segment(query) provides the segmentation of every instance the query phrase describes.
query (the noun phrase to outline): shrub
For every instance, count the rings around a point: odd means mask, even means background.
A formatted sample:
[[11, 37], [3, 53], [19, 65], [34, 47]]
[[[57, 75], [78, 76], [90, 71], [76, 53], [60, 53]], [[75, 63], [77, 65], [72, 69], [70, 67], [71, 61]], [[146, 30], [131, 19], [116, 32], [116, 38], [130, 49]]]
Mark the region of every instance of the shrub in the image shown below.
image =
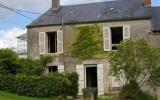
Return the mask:
[[20, 74], [31, 75], [41, 75], [44, 69], [43, 68], [40, 60], [34, 60], [30, 59], [26, 58], [28, 59], [20, 59], [18, 60], [18, 64], [21, 68], [19, 72]]
[[98, 94], [97, 88], [93, 88], [89, 87], [91, 88], [85, 88], [81, 91], [83, 91], [83, 98], [86, 100], [88, 100], [92, 98], [93, 96], [94, 100], [98, 99], [97, 98], [97, 94]]
[[10, 74], [16, 74], [18, 72], [19, 68], [18, 63], [17, 65], [18, 57], [17, 55], [13, 50], [9, 49], [0, 49], [0, 74], [7, 74], [5, 75]]
[[79, 78], [77, 73], [74, 72], [72, 73], [67, 74], [67, 78], [69, 79], [71, 84], [68, 90], [69, 90], [69, 95], [75, 97], [78, 93], [78, 82]]
[[[17, 76], [7, 75], [4, 76], [0, 75], [0, 90], [6, 91], [21, 95], [35, 97], [46, 97], [57, 96], [61, 96], [66, 97], [68, 95], [75, 96], [77, 92], [77, 88], [78, 88], [77, 82], [73, 82], [75, 78], [73, 77], [76, 77], [72, 75], [73, 73], [67, 75], [63, 74], [54, 73], [54, 74], [47, 76], [29, 76], [21, 75]], [[70, 90], [71, 88], [71, 92], [67, 92]], [[77, 78], [77, 75], [76, 76]]]
[[119, 95], [120, 100], [156, 100], [154, 97], [142, 91], [136, 82], [132, 81], [132, 82], [129, 83], [131, 84], [125, 84], [127, 85], [123, 86], [121, 91]]
[[55, 59], [54, 57], [48, 54], [44, 54], [46, 55], [41, 55], [40, 58], [40, 60], [43, 66], [47, 66], [45, 65], [51, 62]]

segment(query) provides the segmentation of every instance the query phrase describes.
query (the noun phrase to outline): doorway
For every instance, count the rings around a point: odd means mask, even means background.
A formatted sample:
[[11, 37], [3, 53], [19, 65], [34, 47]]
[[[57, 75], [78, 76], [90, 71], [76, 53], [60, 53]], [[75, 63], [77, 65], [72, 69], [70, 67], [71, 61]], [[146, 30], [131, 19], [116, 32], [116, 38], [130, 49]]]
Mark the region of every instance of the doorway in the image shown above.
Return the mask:
[[93, 87], [97, 88], [97, 65], [87, 65], [85, 66], [86, 70], [86, 87]]

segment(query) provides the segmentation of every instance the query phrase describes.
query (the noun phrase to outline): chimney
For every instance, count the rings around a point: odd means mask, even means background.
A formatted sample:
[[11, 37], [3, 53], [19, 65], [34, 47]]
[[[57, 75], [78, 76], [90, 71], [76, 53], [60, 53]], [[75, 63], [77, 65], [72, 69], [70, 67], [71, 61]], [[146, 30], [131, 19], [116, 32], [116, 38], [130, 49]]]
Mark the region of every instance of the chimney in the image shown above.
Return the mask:
[[144, 0], [144, 5], [147, 6], [151, 6], [151, 0]]
[[54, 10], [58, 10], [60, 7], [60, 0], [52, 0], [52, 9]]

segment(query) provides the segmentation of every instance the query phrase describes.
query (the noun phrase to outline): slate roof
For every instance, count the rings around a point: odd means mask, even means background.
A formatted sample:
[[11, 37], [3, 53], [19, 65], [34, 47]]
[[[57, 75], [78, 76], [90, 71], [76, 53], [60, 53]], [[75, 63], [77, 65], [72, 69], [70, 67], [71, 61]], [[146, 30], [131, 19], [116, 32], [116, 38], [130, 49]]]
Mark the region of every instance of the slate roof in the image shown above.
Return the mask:
[[151, 20], [152, 24], [152, 30], [156, 32], [160, 31], [160, 6], [158, 7], [152, 7], [152, 20], [151, 18], [152, 22]]
[[[143, 0], [119, 0], [115, 1], [112, 1], [96, 3], [85, 4], [73, 5], [65, 6], [61, 6], [61, 8], [59, 10], [55, 11], [51, 9], [50, 9], [45, 13], [30, 24], [29, 23], [28, 27], [47, 26], [56, 25], [61, 25], [62, 23], [63, 22], [65, 24], [75, 24], [84, 23], [99, 22], [116, 21], [135, 20], [142, 19], [146, 19], [151, 17], [151, 13], [150, 12], [151, 8], [149, 7], [144, 6]], [[63, 21], [62, 20], [63, 18]]]

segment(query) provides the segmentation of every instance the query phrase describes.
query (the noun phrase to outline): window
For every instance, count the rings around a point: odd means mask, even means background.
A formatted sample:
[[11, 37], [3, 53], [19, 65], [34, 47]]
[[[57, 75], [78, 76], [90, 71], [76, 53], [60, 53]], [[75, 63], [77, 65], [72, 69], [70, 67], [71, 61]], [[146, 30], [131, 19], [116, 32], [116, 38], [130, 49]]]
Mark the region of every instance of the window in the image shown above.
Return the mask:
[[50, 32], [39, 32], [39, 52], [40, 54], [51, 53], [63, 53], [63, 31], [58, 30], [60, 31]]
[[123, 27], [111, 27], [111, 38], [112, 42], [111, 40], [112, 44], [112, 50], [116, 50], [118, 46], [123, 39]]
[[122, 26], [120, 27], [104, 27], [103, 32], [104, 47], [104, 51], [118, 50], [117, 49], [118, 45], [125, 39], [129, 39], [130, 37], [130, 27], [128, 26]]
[[57, 53], [57, 32], [49, 32], [47, 33], [48, 37], [48, 53]]
[[50, 66], [52, 67], [48, 67], [49, 73], [53, 73], [58, 71], [58, 66]]

